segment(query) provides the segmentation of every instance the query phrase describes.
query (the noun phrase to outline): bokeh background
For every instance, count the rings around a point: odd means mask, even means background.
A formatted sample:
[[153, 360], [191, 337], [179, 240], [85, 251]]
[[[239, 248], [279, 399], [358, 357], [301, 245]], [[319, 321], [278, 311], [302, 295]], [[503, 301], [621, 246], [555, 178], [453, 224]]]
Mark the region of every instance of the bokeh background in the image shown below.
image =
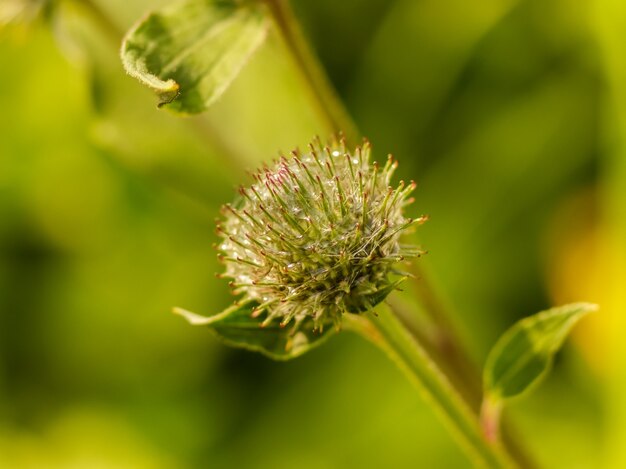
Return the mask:
[[[34, 20], [6, 26], [0, 31], [0, 468], [155, 468], [461, 468], [469, 465], [431, 410], [396, 369], [378, 350], [348, 332], [295, 361], [277, 364], [258, 355], [221, 346], [206, 330], [191, 327], [169, 312], [175, 304], [202, 314], [214, 314], [232, 302], [225, 281], [216, 279], [214, 220], [221, 204], [231, 200], [234, 186], [248, 181], [245, 171], [326, 131], [279, 39], [273, 33], [219, 102], [204, 116], [183, 119], [156, 109], [154, 96], [124, 73], [117, 54], [122, 33], [148, 9], [167, 2], [142, 0], [104, 0], [96, 2], [115, 27], [104, 26], [80, 1], [63, 0], [53, 14], [44, 8]], [[415, 214], [428, 213], [432, 219], [415, 235], [429, 254], [419, 261], [450, 311], [450, 318], [472, 361], [479, 366], [497, 337], [517, 319], [556, 304], [579, 300], [599, 302], [602, 311], [583, 321], [556, 361], [553, 373], [536, 392], [507, 410], [520, 439], [544, 468], [626, 468], [626, 352], [623, 315], [626, 277], [626, 4], [617, 0], [369, 0], [296, 0], [293, 6], [334, 84], [380, 161], [392, 152], [400, 162], [400, 177], [419, 181]], [[5, 17], [25, 0], [0, 0], [0, 19]]]

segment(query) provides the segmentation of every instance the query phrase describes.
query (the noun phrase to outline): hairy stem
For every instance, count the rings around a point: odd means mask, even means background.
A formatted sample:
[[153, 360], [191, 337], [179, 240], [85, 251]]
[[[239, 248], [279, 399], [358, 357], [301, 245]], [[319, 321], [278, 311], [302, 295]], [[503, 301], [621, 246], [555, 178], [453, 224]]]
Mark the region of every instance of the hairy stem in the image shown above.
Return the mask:
[[376, 307], [377, 317], [366, 317], [347, 314], [344, 322], [347, 328], [359, 333], [383, 350], [400, 368], [436, 410], [466, 453], [477, 467], [498, 468], [507, 468], [516, 466], [512, 459], [498, 442], [490, 442], [485, 439], [477, 416], [456, 391], [423, 349], [399, 320], [388, 305], [382, 304]]

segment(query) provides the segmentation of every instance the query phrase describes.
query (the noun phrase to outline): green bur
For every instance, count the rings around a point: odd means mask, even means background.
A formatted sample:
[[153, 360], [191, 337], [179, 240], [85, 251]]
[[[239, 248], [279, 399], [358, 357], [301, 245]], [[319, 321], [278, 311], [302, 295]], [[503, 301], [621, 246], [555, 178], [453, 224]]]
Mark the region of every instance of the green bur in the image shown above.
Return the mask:
[[[417, 248], [402, 246], [398, 239], [407, 228], [425, 221], [425, 217], [414, 219], [404, 217], [402, 208], [413, 201], [409, 197], [416, 183], [405, 184], [401, 181], [395, 189], [389, 185], [397, 164], [390, 156], [382, 169], [375, 163], [370, 164], [370, 143], [366, 142], [349, 153], [343, 142], [334, 140], [325, 147], [318, 138], [305, 153], [294, 151], [290, 157], [281, 156], [271, 168], [265, 167], [254, 175], [255, 184], [239, 190], [240, 195], [233, 205], [227, 204], [223, 209], [224, 220], [218, 225], [220, 258], [227, 267], [223, 276], [232, 279], [230, 285], [236, 295], [243, 295], [237, 305], [218, 316], [202, 319], [183, 310], [175, 310], [194, 323], [210, 325], [228, 343], [260, 351], [273, 356], [287, 354], [287, 358], [300, 353], [341, 327], [343, 314], [357, 314], [370, 310], [396, 288], [406, 276], [394, 268], [398, 262], [422, 254]], [[251, 341], [251, 336], [264, 337]], [[238, 319], [233, 326], [233, 314]]]

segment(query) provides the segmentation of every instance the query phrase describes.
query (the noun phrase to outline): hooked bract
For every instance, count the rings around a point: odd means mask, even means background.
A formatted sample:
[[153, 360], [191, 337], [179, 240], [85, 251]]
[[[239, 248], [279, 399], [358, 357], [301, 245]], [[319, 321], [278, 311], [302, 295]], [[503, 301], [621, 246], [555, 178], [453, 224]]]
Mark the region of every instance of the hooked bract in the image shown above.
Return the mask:
[[326, 145], [316, 138], [303, 153], [297, 150], [254, 173], [254, 183], [247, 187], [240, 187], [238, 200], [222, 208], [224, 219], [218, 223], [217, 231], [222, 239], [218, 247], [220, 259], [227, 265], [223, 276], [233, 279], [230, 283], [234, 293], [243, 297], [239, 300], [256, 302], [252, 315], [260, 318], [262, 328], [276, 320], [282, 327], [291, 327], [294, 333], [303, 327], [321, 331], [330, 324], [340, 327], [342, 315], [348, 313], [355, 314], [369, 310], [395, 289], [405, 276], [394, 267], [397, 262], [422, 254], [418, 248], [400, 244], [400, 236], [410, 227], [425, 221], [426, 217], [408, 218], [403, 215], [404, 207], [414, 200], [409, 196], [416, 186], [413, 181], [406, 185], [402, 180], [395, 188], [390, 185], [397, 163], [390, 155], [382, 169], [376, 162], [370, 163], [371, 146], [368, 141], [348, 152], [344, 140], [333, 140]]

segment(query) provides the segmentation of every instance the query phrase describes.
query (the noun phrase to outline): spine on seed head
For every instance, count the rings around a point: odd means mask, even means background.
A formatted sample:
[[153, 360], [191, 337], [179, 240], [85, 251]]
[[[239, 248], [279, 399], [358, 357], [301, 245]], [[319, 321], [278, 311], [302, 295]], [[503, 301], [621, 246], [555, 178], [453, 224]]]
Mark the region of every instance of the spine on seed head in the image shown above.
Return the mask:
[[398, 164], [390, 154], [382, 169], [375, 163], [370, 163], [371, 147], [367, 140], [353, 151], [348, 151], [343, 140], [333, 140], [326, 146], [317, 137], [304, 152], [295, 149], [288, 158], [282, 154], [271, 167], [265, 166], [253, 175], [254, 182], [250, 186], [239, 188], [239, 197], [234, 204], [226, 204], [222, 210], [223, 220], [218, 223], [217, 231], [222, 240], [219, 245], [220, 259], [225, 265], [224, 277], [231, 278], [230, 286], [235, 294], [257, 303], [252, 316], [262, 318], [261, 327], [275, 323], [283, 327], [291, 326], [293, 333], [304, 326], [320, 331], [331, 325], [340, 326], [342, 315], [348, 313], [356, 314], [370, 309], [394, 289], [398, 281], [394, 265], [398, 262], [422, 254], [417, 248], [400, 244], [400, 236], [408, 229], [425, 221], [427, 217], [405, 218], [403, 208], [414, 201], [410, 196], [416, 186], [412, 180], [408, 185], [402, 181], [394, 188], [390, 183]]

